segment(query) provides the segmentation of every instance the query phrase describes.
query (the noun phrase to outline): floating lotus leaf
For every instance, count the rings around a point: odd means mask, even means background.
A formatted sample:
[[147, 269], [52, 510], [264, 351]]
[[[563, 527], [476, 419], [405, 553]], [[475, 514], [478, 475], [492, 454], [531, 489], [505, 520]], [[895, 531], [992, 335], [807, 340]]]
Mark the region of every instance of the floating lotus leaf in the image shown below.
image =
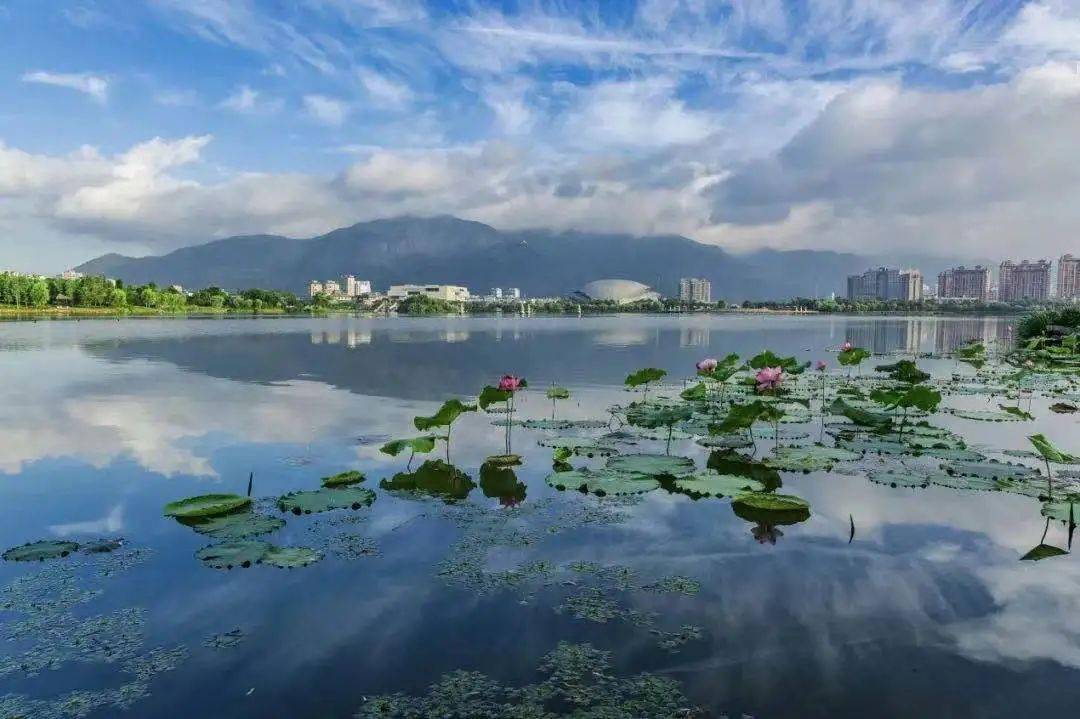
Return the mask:
[[612, 496], [645, 493], [656, 489], [661, 485], [657, 480], [646, 475], [608, 469], [591, 470], [586, 468], [584, 469], [553, 473], [547, 477], [546, 482], [551, 486], [561, 490], [574, 489], [604, 496]]
[[856, 460], [861, 457], [858, 453], [838, 447], [828, 447], [820, 445], [811, 445], [807, 446], [790, 446], [780, 447], [775, 454], [765, 459], [765, 463], [773, 467], [789, 471], [801, 471], [806, 472], [830, 469], [838, 462]]
[[1065, 522], [1075, 522], [1080, 519], [1080, 503], [1068, 501], [1050, 501], [1042, 503], [1041, 514], [1046, 517]]
[[694, 495], [734, 497], [747, 492], [754, 492], [763, 491], [767, 488], [762, 483], [745, 476], [735, 475], [726, 475], [707, 470], [696, 474], [678, 478], [674, 484], [677, 489]]
[[321, 482], [324, 487], [337, 487], [346, 486], [363, 482], [366, 478], [365, 473], [355, 470], [351, 470], [323, 478]]
[[801, 522], [809, 518], [810, 512], [809, 504], [801, 498], [795, 496], [770, 493], [747, 493], [733, 499], [732, 508], [736, 515], [749, 521], [760, 522], [771, 524], [791, 524]]
[[963, 461], [944, 464], [940, 466], [948, 475], [972, 477], [984, 477], [993, 479], [1006, 478], [1027, 478], [1039, 476], [1038, 471], [1025, 465], [987, 460], [972, 462]]
[[496, 455], [488, 456], [485, 460], [485, 464], [496, 466], [510, 467], [522, 465], [522, 456], [515, 454], [504, 454], [502, 455]]
[[322, 559], [322, 553], [306, 547], [284, 547], [270, 546], [261, 558], [261, 563], [285, 569], [299, 568], [307, 566]]
[[925, 488], [931, 483], [931, 476], [925, 473], [905, 470], [871, 471], [867, 476], [870, 481], [892, 487]]
[[951, 408], [944, 410], [954, 416], [975, 421], [994, 422], [1014, 422], [1025, 421], [1024, 418], [1008, 412], [993, 410], [963, 409]]
[[1040, 544], [1021, 557], [1021, 561], [1039, 561], [1045, 559], [1068, 554], [1068, 551], [1051, 545], [1044, 544]]
[[241, 567], [246, 568], [258, 563], [272, 546], [268, 542], [253, 540], [243, 540], [210, 545], [202, 548], [196, 552], [195, 558], [201, 561], [209, 567], [216, 569], [230, 569], [234, 567]]
[[604, 457], [618, 454], [618, 449], [610, 445], [604, 444], [593, 438], [569, 437], [556, 437], [554, 438], [545, 438], [538, 441], [540, 446], [556, 449], [565, 449], [578, 456], [591, 457]]
[[752, 428], [751, 433], [755, 438], [772, 440], [778, 437], [781, 441], [795, 441], [805, 439], [809, 437], [809, 433], [801, 429], [787, 427], [785, 428], [780, 428], [778, 433], [774, 427], [768, 426], [756, 425]]
[[449, 501], [464, 500], [476, 485], [466, 474], [457, 468], [441, 460], [426, 460], [416, 471], [395, 474], [390, 480], [381, 480], [380, 488], [392, 491], [399, 491], [439, 497]]
[[104, 554], [113, 552], [123, 546], [123, 538], [106, 538], [102, 539], [91, 540], [82, 544], [80, 549], [83, 554]]
[[339, 509], [358, 509], [362, 507], [371, 505], [375, 499], [375, 494], [372, 490], [350, 486], [338, 488], [324, 488], [317, 490], [291, 492], [279, 498], [277, 504], [281, 511], [290, 511], [295, 514], [307, 514], [316, 513]]
[[42, 540], [7, 549], [1, 557], [7, 561], [27, 562], [32, 561], [42, 561], [56, 558], [65, 557], [79, 549], [79, 544], [75, 542], [55, 540]]
[[233, 494], [208, 494], [188, 498], [168, 503], [164, 508], [164, 515], [180, 519], [187, 518], [198, 518], [218, 516], [243, 509], [251, 504], [251, 498]]
[[695, 467], [694, 461], [686, 457], [652, 454], [630, 454], [613, 457], [606, 462], [607, 469], [616, 471], [649, 476], [681, 476], [693, 471]]
[[1076, 405], [1063, 402], [1059, 402], [1050, 405], [1049, 409], [1053, 412], [1061, 414], [1070, 414], [1075, 413], [1080, 410]]
[[699, 445], [708, 448], [721, 448], [736, 449], [750, 447], [754, 445], [753, 441], [742, 434], [730, 434], [726, 435], [708, 436], [698, 438], [695, 442]]
[[521, 426], [530, 429], [555, 430], [558, 431], [570, 429], [602, 429], [608, 426], [608, 423], [595, 420], [568, 420], [546, 419], [532, 419], [521, 422]]
[[998, 491], [1000, 487], [998, 480], [992, 477], [951, 475], [943, 475], [937, 474], [932, 476], [932, 483], [936, 485], [959, 490], [988, 491]]
[[215, 539], [230, 540], [236, 540], [271, 533], [285, 526], [285, 522], [282, 518], [248, 512], [240, 512], [201, 520], [190, 525], [197, 532]]
[[631, 404], [626, 411], [627, 422], [632, 425], [649, 429], [654, 429], [662, 427], [669, 427], [677, 423], [687, 421], [693, 416], [694, 410], [690, 405], [675, 405], [643, 402]]

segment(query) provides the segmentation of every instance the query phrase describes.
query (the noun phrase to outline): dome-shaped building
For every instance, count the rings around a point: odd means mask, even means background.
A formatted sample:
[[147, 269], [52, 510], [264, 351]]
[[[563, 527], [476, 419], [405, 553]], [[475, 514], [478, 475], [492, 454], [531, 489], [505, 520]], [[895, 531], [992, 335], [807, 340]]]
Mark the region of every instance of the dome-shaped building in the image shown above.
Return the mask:
[[622, 279], [603, 279], [590, 282], [573, 295], [583, 300], [608, 301], [620, 304], [628, 304], [648, 300], [660, 300], [662, 296], [646, 285], [635, 281]]

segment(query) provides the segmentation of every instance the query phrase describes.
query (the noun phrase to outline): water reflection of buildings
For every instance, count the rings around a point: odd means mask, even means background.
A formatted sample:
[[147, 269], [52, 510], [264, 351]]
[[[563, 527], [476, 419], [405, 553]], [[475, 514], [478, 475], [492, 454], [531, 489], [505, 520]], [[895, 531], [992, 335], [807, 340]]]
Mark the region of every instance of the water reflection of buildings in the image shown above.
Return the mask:
[[343, 343], [350, 348], [354, 348], [360, 345], [366, 345], [372, 343], [372, 332], [367, 330], [362, 330], [350, 329], [341, 331], [314, 331], [310, 333], [310, 340], [311, 344], [339, 344]]
[[693, 347], [708, 347], [710, 344], [710, 330], [707, 328], [682, 328], [680, 332], [680, 347], [684, 348]]
[[913, 318], [912, 319], [876, 320], [849, 325], [845, 332], [845, 340], [858, 347], [863, 347], [880, 354], [895, 352], [913, 353], [918, 351], [929, 336], [931, 319]]
[[987, 318], [943, 319], [938, 321], [935, 337], [934, 349], [935, 353], [949, 353], [970, 342], [979, 342], [990, 348], [997, 346], [1004, 347], [1012, 346], [1013, 338], [1013, 325], [1001, 318], [985, 317]]

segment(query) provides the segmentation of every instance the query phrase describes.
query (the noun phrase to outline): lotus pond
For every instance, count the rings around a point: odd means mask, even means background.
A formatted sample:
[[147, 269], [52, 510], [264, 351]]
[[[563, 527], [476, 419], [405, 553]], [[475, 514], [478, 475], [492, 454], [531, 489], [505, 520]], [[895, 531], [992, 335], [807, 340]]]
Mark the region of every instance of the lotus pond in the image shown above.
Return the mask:
[[1075, 341], [1017, 344], [1014, 319], [731, 316], [564, 318], [308, 318], [13, 322], [0, 324], [0, 367], [4, 383], [0, 440], [0, 719], [19, 717], [687, 717], [1016, 717], [1044, 711], [1073, 715], [1080, 699], [1080, 566], [1070, 553], [1080, 501], [1080, 365]]

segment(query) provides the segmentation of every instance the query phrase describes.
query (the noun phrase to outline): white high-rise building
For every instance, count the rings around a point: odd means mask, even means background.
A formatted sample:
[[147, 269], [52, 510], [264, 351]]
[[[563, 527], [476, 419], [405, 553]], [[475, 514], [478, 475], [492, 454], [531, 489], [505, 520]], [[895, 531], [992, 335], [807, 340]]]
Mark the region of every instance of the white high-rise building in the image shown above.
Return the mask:
[[355, 298], [364, 295], [371, 294], [372, 290], [370, 281], [364, 281], [358, 280], [352, 275], [347, 275], [345, 279], [346, 283], [345, 294], [349, 297]]
[[680, 301], [704, 304], [711, 303], [711, 282], [703, 278], [681, 278], [679, 294]]

